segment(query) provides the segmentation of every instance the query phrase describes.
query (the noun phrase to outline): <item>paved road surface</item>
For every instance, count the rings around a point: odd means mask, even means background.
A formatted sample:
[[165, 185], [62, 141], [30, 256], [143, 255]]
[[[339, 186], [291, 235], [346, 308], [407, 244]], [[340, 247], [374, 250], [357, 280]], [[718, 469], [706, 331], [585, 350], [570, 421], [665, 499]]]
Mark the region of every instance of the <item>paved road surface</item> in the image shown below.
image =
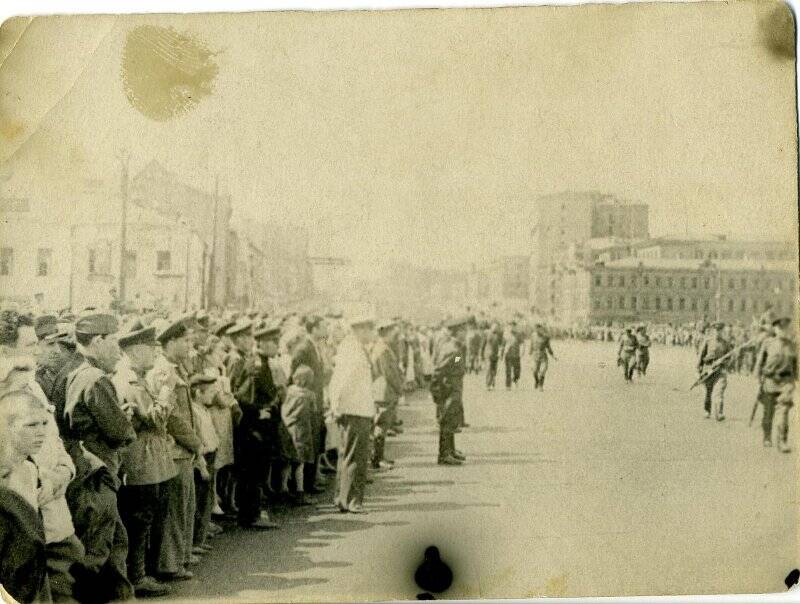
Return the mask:
[[318, 508], [276, 511], [284, 529], [267, 533], [230, 532], [215, 540], [216, 548], [196, 570], [197, 578], [180, 586], [179, 597], [238, 598], [253, 601], [297, 601], [412, 598], [420, 591], [411, 578], [426, 545], [437, 544], [456, 578], [446, 597], [511, 597], [780, 591], [785, 574], [796, 565], [797, 539], [796, 456], [762, 448], [759, 429], [746, 427], [755, 390], [752, 379], [733, 376], [728, 391], [727, 422], [702, 419], [701, 391], [686, 392], [694, 377], [692, 354], [687, 350], [654, 348], [650, 375], [631, 385], [624, 384], [610, 344], [555, 341], [559, 361], [552, 364], [545, 393], [535, 393], [523, 359], [523, 379], [518, 390], [485, 392], [481, 377], [469, 376], [465, 392], [467, 420], [472, 426], [458, 437], [458, 446], [469, 458], [465, 467], [442, 467], [435, 465], [436, 435], [431, 401], [420, 394], [400, 411], [409, 429], [401, 436], [390, 440], [389, 455], [398, 461], [397, 469], [377, 476], [367, 501], [369, 515], [338, 515], [323, 497]]

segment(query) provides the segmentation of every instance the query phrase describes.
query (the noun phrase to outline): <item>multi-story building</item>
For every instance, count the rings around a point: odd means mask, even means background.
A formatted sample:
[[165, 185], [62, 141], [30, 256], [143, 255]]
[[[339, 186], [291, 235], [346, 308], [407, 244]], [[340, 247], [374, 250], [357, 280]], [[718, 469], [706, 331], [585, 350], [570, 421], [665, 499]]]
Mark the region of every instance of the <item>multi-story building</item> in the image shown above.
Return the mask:
[[731, 240], [721, 235], [704, 239], [687, 239], [659, 238], [637, 242], [631, 246], [632, 255], [641, 258], [657, 258], [741, 260], [759, 262], [792, 261], [797, 259], [797, 248], [790, 243], [782, 241], [749, 241]]
[[648, 215], [648, 205], [618, 199], [614, 196], [595, 192], [573, 192], [569, 191], [540, 197], [535, 201], [531, 242], [531, 267], [530, 302], [543, 316], [553, 316], [562, 304], [562, 275], [570, 265], [570, 251], [583, 246], [588, 240], [597, 239], [635, 240], [649, 238]]
[[471, 304], [481, 307], [490, 307], [521, 311], [528, 307], [530, 279], [530, 256], [525, 255], [502, 256], [485, 265], [479, 266], [473, 265], [467, 276], [467, 298]]
[[682, 323], [695, 321], [703, 317], [747, 323], [770, 307], [777, 312], [793, 313], [797, 294], [797, 264], [792, 262], [763, 262], [748, 260], [703, 260], [683, 258], [641, 258], [632, 257], [585, 267], [575, 267], [564, 274], [562, 304], [556, 313], [566, 323], [593, 323], [647, 321], [659, 323]]
[[226, 280], [225, 273], [227, 265], [225, 256], [227, 248], [226, 242], [232, 213], [232, 203], [230, 195], [220, 194], [218, 185], [210, 182], [204, 187], [193, 186], [185, 183], [179, 176], [167, 170], [157, 160], [152, 160], [130, 179], [129, 191], [130, 205], [152, 209], [166, 220], [172, 220], [186, 224], [202, 237], [209, 255], [208, 287], [206, 293], [208, 305], [225, 305]]

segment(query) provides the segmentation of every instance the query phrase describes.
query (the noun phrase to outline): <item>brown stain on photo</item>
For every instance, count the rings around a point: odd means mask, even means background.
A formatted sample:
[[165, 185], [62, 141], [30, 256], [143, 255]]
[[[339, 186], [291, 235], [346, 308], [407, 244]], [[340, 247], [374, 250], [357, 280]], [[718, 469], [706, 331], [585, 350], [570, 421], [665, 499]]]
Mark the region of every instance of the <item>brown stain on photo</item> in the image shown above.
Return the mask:
[[171, 28], [149, 25], [142, 25], [130, 31], [127, 35], [123, 51], [121, 75], [126, 96], [133, 107], [145, 116], [156, 121], [165, 121], [187, 113], [202, 100], [213, 93], [213, 85], [219, 69], [213, 59], [215, 54], [202, 43], [188, 34], [182, 34]]
[[0, 136], [7, 141], [10, 142], [22, 135], [25, 129], [25, 125], [23, 121], [11, 118], [0, 118]]
[[568, 592], [567, 574], [563, 572], [563, 574], [549, 578], [545, 586], [545, 595], [548, 597], [564, 597]]

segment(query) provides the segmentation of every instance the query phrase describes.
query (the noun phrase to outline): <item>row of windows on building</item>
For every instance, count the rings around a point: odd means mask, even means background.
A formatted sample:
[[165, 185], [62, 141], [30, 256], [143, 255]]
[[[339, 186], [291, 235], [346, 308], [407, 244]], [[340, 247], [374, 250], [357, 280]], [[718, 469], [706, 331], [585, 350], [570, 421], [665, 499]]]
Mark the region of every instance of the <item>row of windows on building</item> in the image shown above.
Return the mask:
[[[109, 274], [111, 270], [110, 250], [99, 248], [89, 248], [88, 253], [87, 270], [90, 275], [97, 274]], [[38, 248], [36, 255], [36, 277], [46, 277], [51, 273], [52, 267], [53, 252], [52, 248]], [[10, 276], [14, 274], [15, 266], [15, 258], [14, 249], [10, 247], [1, 247], [0, 252], [0, 276]], [[171, 251], [157, 251], [156, 256], [156, 272], [168, 272], [172, 270]], [[126, 272], [128, 276], [136, 277], [136, 252], [128, 251], [126, 261]]]
[[[655, 311], [699, 311], [708, 312], [716, 309], [716, 300], [707, 298], [663, 297], [657, 296], [652, 298], [632, 295], [634, 296], [609, 296], [604, 298], [598, 297], [593, 298], [593, 310], [632, 310]], [[729, 313], [744, 312], [760, 313], [771, 308], [779, 312], [783, 310], [783, 304], [776, 300], [761, 300], [741, 298], [740, 299], [728, 298], [721, 301], [720, 309]]]
[[[704, 289], [709, 290], [716, 287], [716, 279], [711, 277], [686, 276], [678, 277], [654, 276], [645, 274], [640, 276], [612, 275], [595, 274], [594, 279], [594, 286], [600, 287], [627, 287], [648, 286], [687, 289]], [[780, 291], [789, 291], [793, 288], [790, 279], [759, 277], [749, 278], [743, 277], [735, 278], [722, 278], [722, 285], [730, 290], [747, 289], [762, 291], [768, 290], [773, 292]]]

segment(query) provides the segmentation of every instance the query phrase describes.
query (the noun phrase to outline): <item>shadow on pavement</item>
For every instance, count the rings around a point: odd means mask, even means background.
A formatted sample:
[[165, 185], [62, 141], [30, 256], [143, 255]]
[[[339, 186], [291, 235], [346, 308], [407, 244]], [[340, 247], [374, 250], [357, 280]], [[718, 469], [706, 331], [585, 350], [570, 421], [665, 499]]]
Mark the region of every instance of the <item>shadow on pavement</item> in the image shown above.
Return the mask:
[[[231, 521], [224, 521], [225, 532], [211, 542], [214, 550], [206, 555], [198, 566], [192, 567], [196, 578], [173, 586], [172, 599], [209, 598], [213, 599], [234, 598], [248, 591], [278, 591], [330, 582], [325, 576], [293, 577], [285, 575], [349, 567], [354, 563], [344, 560], [313, 561], [310, 556], [318, 557], [322, 551], [335, 557], [339, 550], [331, 548], [347, 534], [376, 527], [397, 527], [409, 525], [409, 521], [372, 519], [369, 514], [357, 517], [339, 513], [332, 503], [334, 483], [333, 479], [325, 493], [313, 498], [315, 505], [299, 508], [276, 504], [267, 506], [280, 529], [265, 532], [241, 530]], [[434, 493], [437, 487], [447, 487], [456, 484], [456, 480], [412, 480], [396, 475], [407, 467], [426, 467], [412, 461], [408, 457], [435, 456], [434, 443], [418, 442], [419, 428], [424, 427], [432, 420], [432, 410], [425, 402], [412, 400], [412, 405], [401, 407], [400, 414], [405, 422], [406, 434], [387, 440], [387, 456], [398, 460], [399, 470], [373, 473], [373, 483], [368, 485], [365, 507], [376, 514], [386, 512], [414, 512], [458, 510], [470, 507], [485, 507], [487, 504], [466, 504], [443, 502], [402, 503], [403, 498], [416, 493]], [[436, 466], [434, 457], [432, 463], [424, 465]], [[413, 433], [415, 440], [408, 438]]]

